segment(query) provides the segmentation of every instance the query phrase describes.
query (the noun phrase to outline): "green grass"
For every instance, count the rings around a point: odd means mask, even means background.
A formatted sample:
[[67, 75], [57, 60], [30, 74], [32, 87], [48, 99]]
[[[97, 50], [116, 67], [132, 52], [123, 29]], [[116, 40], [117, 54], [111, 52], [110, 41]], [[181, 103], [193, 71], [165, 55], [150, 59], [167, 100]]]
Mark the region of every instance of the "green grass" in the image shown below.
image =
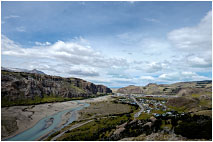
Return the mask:
[[83, 120], [79, 121], [75, 121], [66, 126], [60, 130], [55, 132], [49, 136], [47, 136], [49, 137], [44, 140], [45, 141], [49, 141], [57, 135], [69, 129], [73, 126], [79, 123], [82, 123], [86, 121], [87, 120]]
[[208, 116], [212, 117], [212, 110], [201, 110], [203, 111], [199, 111], [192, 114], [201, 115]]
[[167, 120], [162, 120], [162, 124], [161, 124], [160, 128], [163, 129], [166, 127], [170, 129], [172, 128], [172, 124], [165, 124], [165, 121]]
[[167, 106], [169, 110], [173, 110], [179, 112], [177, 113], [186, 112], [187, 111], [185, 107], [184, 106], [180, 107], [168, 106]]
[[211, 100], [202, 100], [204, 99], [200, 100], [199, 105], [203, 107], [206, 107], [211, 108], [212, 107], [212, 103]]
[[202, 95], [200, 94], [192, 94], [191, 97], [194, 98], [198, 98]]
[[154, 100], [163, 101], [167, 101], [167, 98], [159, 97], [139, 97], [136, 99], [141, 99]]
[[28, 98], [30, 99], [19, 99], [11, 101], [7, 98], [3, 97], [1, 102], [1, 106], [4, 107], [12, 106], [25, 105], [30, 105], [41, 104], [45, 103], [60, 102], [75, 100], [78, 100], [87, 99], [83, 97], [68, 98], [64, 98], [59, 96], [49, 95], [51, 96], [45, 95], [43, 97], [39, 97], [39, 96], [34, 97], [34, 99]]
[[[134, 113], [137, 111], [137, 107], [135, 106], [125, 104], [128, 106], [123, 105], [127, 108], [129, 107], [128, 111], [127, 112], [121, 111], [122, 112], [118, 114], [113, 112], [110, 115], [106, 113], [100, 116], [99, 115], [94, 118], [91, 119], [95, 120], [91, 122], [73, 130], [66, 133], [57, 140], [100, 140], [104, 138], [108, 138], [114, 131], [116, 128], [116, 126], [125, 123], [126, 121], [130, 121], [133, 120]], [[80, 121], [76, 121], [70, 124], [62, 130], [59, 131], [61, 132], [69, 129], [75, 124], [79, 124], [77, 123], [88, 121], [87, 117], [86, 116], [85, 119]], [[105, 105], [102, 105], [100, 108], [98, 103], [94, 103], [96, 104], [91, 104], [91, 106], [93, 105], [97, 106], [97, 108], [93, 108], [94, 110], [101, 109], [105, 108]], [[88, 114], [93, 113], [86, 109], [83, 112], [83, 114]], [[51, 136], [46, 140], [52, 140], [50, 139], [59, 133], [59, 132], [57, 132], [52, 136]], [[113, 102], [109, 103], [110, 102], [101, 102], [104, 104], [108, 104], [112, 105]], [[118, 105], [122, 105], [124, 104], [120, 104]], [[90, 109], [92, 109], [91, 108], [87, 108]], [[122, 107], [124, 106], [119, 106]]]
[[100, 140], [103, 138], [107, 138], [111, 132], [111, 131], [115, 129], [117, 125], [119, 125], [125, 122], [130, 118], [125, 115], [121, 116], [113, 117], [111, 117], [99, 119], [86, 124], [82, 126], [71, 131], [69, 131], [59, 138], [57, 140], [75, 141], [82, 140], [80, 141], [91, 140]]
[[79, 114], [81, 115], [80, 119], [88, 119], [100, 117], [112, 115], [117, 115], [126, 113], [130, 113], [134, 109], [130, 107], [132, 106], [127, 104], [122, 104], [116, 103], [112, 101], [104, 101], [102, 102], [98, 102], [90, 103], [90, 106], [80, 111]]
[[153, 115], [146, 113], [141, 113], [139, 117], [136, 119], [141, 119], [139, 120], [144, 119], [148, 119]]
[[151, 113], [163, 114], [164, 113], [168, 111], [158, 110], [152, 110]]

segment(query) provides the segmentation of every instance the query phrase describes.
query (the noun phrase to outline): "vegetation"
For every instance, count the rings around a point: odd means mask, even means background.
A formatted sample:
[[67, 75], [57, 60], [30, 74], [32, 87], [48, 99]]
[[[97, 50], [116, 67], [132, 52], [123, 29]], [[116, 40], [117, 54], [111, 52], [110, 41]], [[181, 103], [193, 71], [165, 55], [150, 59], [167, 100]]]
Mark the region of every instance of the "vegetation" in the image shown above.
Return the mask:
[[192, 117], [190, 117], [182, 119], [182, 120], [174, 130], [175, 133], [191, 139], [212, 139], [212, 121], [210, 117], [206, 116], [199, 115], [195, 115]]
[[169, 120], [162, 120], [162, 125], [160, 127], [161, 129], [165, 129], [166, 128], [171, 129], [172, 127], [171, 121]]
[[146, 113], [141, 113], [139, 117], [136, 119], [141, 119], [139, 120], [144, 119], [148, 119], [153, 115]]
[[124, 115], [113, 117], [104, 118], [96, 119], [96, 120], [86, 124], [87, 125], [84, 125], [71, 131], [69, 131], [62, 136], [58, 139], [56, 140], [74, 141], [82, 140], [89, 141], [99, 140], [103, 140], [109, 137], [109, 135], [112, 129], [115, 129], [117, 125], [119, 125], [129, 120], [130, 119], [129, 115], [124, 114]]
[[47, 103], [60, 102], [76, 100], [88, 99], [89, 98], [93, 98], [96, 96], [81, 97], [65, 98], [64, 98], [60, 96], [51, 95], [47, 96], [49, 95], [44, 95], [43, 97], [35, 96], [34, 98], [22, 99], [10, 100], [9, 98], [3, 97], [1, 101], [1, 106], [4, 107], [12, 106], [27, 105], [33, 105]]
[[[81, 119], [81, 121], [88, 121], [90, 119], [94, 120], [82, 126], [67, 132], [56, 140], [72, 141], [83, 140], [91, 140], [89, 141], [102, 140], [108, 141], [115, 140], [119, 140], [123, 138], [132, 137], [137, 137], [141, 135], [147, 136], [156, 133], [160, 131], [164, 131], [166, 135], [170, 132], [174, 133], [173, 132], [181, 137], [181, 136], [185, 137], [189, 139], [196, 139], [194, 138], [203, 139], [211, 139], [211, 117], [186, 113], [183, 114], [182, 111], [176, 112], [174, 110], [173, 115], [159, 115], [155, 121], [149, 119], [152, 115], [152, 113], [156, 113], [160, 114], [165, 113], [164, 111], [156, 110], [149, 114], [147, 113], [142, 113], [138, 118], [133, 120], [134, 114], [138, 112], [140, 108], [134, 105], [120, 104], [115, 101], [103, 101], [105, 102], [94, 103], [89, 107], [85, 109], [82, 113], [87, 115], [82, 115], [84, 119]], [[69, 126], [62, 131], [67, 130], [75, 124], [69, 124], [71, 125]], [[58, 134], [58, 133], [53, 134], [48, 140], [51, 140], [51, 138]], [[117, 133], [118, 129], [122, 127], [122, 131]], [[115, 108], [120, 108], [117, 110], [111, 108]], [[127, 109], [129, 111], [123, 111]], [[151, 123], [150, 127], [148, 123]], [[196, 133], [200, 132], [199, 135]], [[78, 121], [74, 123], [79, 123]]]
[[139, 97], [136, 99], [141, 99], [154, 100], [163, 101], [167, 101], [167, 98], [159, 97]]
[[202, 111], [194, 112], [194, 114], [199, 115], [209, 116], [212, 117], [212, 110], [200, 110]]
[[81, 119], [94, 118], [95, 116], [95, 118], [99, 117], [108, 116], [116, 115], [118, 114], [129, 113], [129, 112], [134, 110], [133, 106], [131, 106], [127, 104], [122, 104], [116, 103], [109, 101], [104, 101], [106, 102], [101, 102], [91, 103], [90, 106], [80, 111], [81, 117]]
[[178, 107], [167, 105], [167, 107], [171, 110], [173, 110], [179, 112], [179, 113], [186, 112], [186, 108], [184, 106], [180, 107]]

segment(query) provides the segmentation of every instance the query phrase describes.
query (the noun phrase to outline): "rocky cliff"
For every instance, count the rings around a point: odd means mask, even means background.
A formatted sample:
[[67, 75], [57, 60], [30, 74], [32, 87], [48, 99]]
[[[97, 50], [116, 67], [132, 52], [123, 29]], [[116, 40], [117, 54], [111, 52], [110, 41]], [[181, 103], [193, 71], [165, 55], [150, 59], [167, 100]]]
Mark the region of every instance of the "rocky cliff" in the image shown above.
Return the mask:
[[103, 94], [112, 93], [111, 89], [107, 88], [106, 86], [100, 85], [96, 85], [90, 82], [77, 78], [64, 78], [56, 76], [52, 76], [43, 74], [30, 73], [22, 72], [14, 72], [2, 70], [1, 77], [1, 93], [2, 101], [8, 101], [27, 100], [31, 99], [34, 100], [37, 98], [43, 98], [46, 96], [51, 96], [63, 98], [69, 98], [84, 97], [97, 96], [101, 94]]

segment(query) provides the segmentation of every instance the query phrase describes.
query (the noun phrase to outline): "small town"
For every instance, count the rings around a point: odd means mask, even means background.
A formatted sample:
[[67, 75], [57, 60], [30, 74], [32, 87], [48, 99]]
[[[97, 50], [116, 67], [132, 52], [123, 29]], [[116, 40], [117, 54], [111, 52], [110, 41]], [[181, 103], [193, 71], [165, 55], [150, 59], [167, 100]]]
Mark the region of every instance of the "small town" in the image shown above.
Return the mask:
[[[123, 103], [137, 106], [141, 107], [141, 110], [143, 110], [139, 112], [134, 116], [136, 117], [140, 116], [141, 112], [142, 113], [150, 114], [157, 118], [162, 116], [163, 117], [167, 116], [174, 117], [178, 115], [184, 115], [184, 112], [180, 113], [177, 113], [177, 111], [172, 110], [166, 106], [166, 100], [164, 100], [153, 98], [147, 95], [146, 97], [134, 97], [137, 95], [131, 95], [117, 94], [119, 103]], [[137, 98], [136, 99], [132, 99], [135, 98]], [[135, 100], [136, 100], [138, 101], [136, 102]], [[158, 97], [159, 99], [159, 96]], [[157, 112], [159, 113], [156, 113]]]

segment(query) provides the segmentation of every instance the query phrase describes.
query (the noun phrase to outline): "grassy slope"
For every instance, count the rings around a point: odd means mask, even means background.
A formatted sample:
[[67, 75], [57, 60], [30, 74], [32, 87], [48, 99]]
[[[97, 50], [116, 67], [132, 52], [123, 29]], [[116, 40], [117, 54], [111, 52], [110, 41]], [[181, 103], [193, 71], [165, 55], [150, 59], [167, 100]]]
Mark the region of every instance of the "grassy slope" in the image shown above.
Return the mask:
[[50, 96], [44, 95], [44, 97], [42, 98], [37, 96], [33, 99], [25, 99], [23, 100], [19, 99], [21, 100], [9, 101], [8, 99], [2, 98], [1, 105], [3, 107], [13, 106], [24, 105], [33, 105], [45, 103], [56, 102], [61, 102], [65, 101], [78, 100], [83, 99], [82, 97], [74, 98], [65, 98], [57, 96]]
[[124, 115], [122, 116], [112, 117], [99, 119], [95, 121], [93, 121], [89, 123], [71, 131], [69, 131], [62, 136], [58, 139], [56, 140], [67, 140], [71, 141], [86, 140], [101, 140], [99, 139], [104, 138], [108, 137], [112, 129], [115, 129], [117, 125], [119, 125], [123, 123], [129, 119], [126, 115]]
[[[80, 111], [80, 121], [75, 122], [74, 124], [72, 123], [63, 130], [67, 130], [73, 125], [81, 122], [88, 121], [88, 119], [93, 119], [95, 120], [91, 122], [73, 130], [66, 133], [57, 140], [100, 140], [101, 138], [108, 137], [116, 128], [116, 126], [121, 124], [129, 120], [132, 120], [133, 116], [133, 114], [137, 111], [136, 107], [126, 104], [121, 104], [115, 103], [111, 101], [106, 101], [102, 102], [99, 102], [93, 103], [88, 107], [83, 110]], [[55, 135], [60, 132], [56, 132], [47, 139], [48, 140], [49, 140]]]
[[[33, 105], [46, 103], [61, 102], [67, 101], [78, 100], [86, 99], [90, 98], [94, 98], [96, 96], [86, 97], [79, 97], [69, 98], [65, 98], [57, 96], [52, 95], [48, 96], [49, 95], [44, 95], [44, 97], [43, 98], [36, 96], [33, 101], [33, 99], [28, 99], [22, 100], [10, 101], [7, 99], [2, 98], [1, 103], [1, 107], [17, 106], [22, 105]], [[103, 96], [105, 96], [103, 94], [96, 97]]]

